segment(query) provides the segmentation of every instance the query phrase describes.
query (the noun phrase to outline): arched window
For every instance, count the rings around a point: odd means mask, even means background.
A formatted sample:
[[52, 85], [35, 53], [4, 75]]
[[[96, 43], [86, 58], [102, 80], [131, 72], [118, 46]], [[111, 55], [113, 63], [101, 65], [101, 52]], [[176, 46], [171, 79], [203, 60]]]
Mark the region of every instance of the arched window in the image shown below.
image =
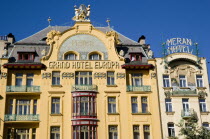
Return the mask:
[[65, 53], [64, 60], [77, 60], [77, 54], [73, 53], [67, 53], [66, 55]]
[[97, 53], [93, 53], [89, 55], [89, 60], [101, 60], [101, 55]]

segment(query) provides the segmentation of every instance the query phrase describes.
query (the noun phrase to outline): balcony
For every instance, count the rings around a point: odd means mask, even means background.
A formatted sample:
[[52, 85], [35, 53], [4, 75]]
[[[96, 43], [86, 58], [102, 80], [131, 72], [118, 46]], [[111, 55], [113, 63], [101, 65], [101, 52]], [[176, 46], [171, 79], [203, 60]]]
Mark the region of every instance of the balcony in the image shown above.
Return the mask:
[[148, 85], [138, 86], [127, 85], [127, 92], [150, 92], [151, 90], [151, 86]]
[[6, 91], [7, 92], [40, 92], [40, 86], [7, 86]]
[[93, 91], [97, 92], [98, 90], [98, 89], [97, 85], [72, 85], [72, 92], [79, 91]]
[[185, 95], [183, 96], [190, 95], [197, 95], [197, 91], [195, 90], [189, 90], [181, 89], [177, 91], [172, 91], [172, 95]]
[[6, 114], [4, 118], [5, 121], [39, 121], [39, 116], [37, 113], [36, 115], [34, 114], [21, 115], [13, 114]]
[[183, 110], [181, 111], [181, 115], [183, 119], [194, 118], [196, 118], [196, 111], [195, 113], [194, 109], [191, 109], [187, 110]]

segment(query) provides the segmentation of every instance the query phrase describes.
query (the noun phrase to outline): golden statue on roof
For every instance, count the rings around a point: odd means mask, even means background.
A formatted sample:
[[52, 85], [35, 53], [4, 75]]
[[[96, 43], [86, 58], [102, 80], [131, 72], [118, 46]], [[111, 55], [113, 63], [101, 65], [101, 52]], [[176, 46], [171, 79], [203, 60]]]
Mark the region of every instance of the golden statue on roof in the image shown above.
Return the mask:
[[72, 19], [72, 20], [77, 21], [90, 21], [89, 16], [90, 18], [90, 6], [89, 4], [87, 8], [84, 4], [81, 4], [79, 8], [78, 9], [76, 5], [74, 6], [75, 10], [75, 15]]

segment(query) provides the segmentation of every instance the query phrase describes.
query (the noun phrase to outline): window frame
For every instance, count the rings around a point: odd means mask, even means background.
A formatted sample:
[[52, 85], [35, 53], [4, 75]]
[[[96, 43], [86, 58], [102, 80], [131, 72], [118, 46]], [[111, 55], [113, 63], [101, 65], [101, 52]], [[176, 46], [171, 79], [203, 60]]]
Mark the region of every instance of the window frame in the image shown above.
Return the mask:
[[[196, 83], [197, 87], [204, 87], [204, 84], [203, 75], [196, 75]], [[198, 76], [201, 76], [199, 79]]]
[[[115, 72], [113, 71], [107, 71], [107, 84], [108, 86], [115, 85]], [[110, 74], [111, 74], [111, 75], [110, 76]]]
[[[166, 110], [165, 108], [166, 112], [173, 112], [172, 101], [172, 99], [168, 98], [166, 98], [165, 101], [165, 106]], [[169, 100], [171, 101], [166, 101]]]
[[[18, 60], [23, 61], [30, 61], [28, 60], [34, 61], [35, 57], [35, 54], [32, 52], [18, 52]], [[26, 55], [27, 57], [28, 58], [25, 57]]]
[[[175, 137], [175, 128], [174, 123], [168, 123], [167, 126], [168, 132], [168, 136], [171, 137]], [[173, 126], [170, 126], [171, 125]]]
[[[116, 125], [109, 125], [108, 127], [108, 131], [109, 135], [108, 133], [109, 139], [118, 139], [118, 134], [119, 136], [118, 131], [118, 126]], [[113, 128], [117, 128], [113, 130], [110, 129]]]
[[[50, 129], [50, 139], [55, 139], [60, 139], [61, 135], [60, 136], [61, 131], [60, 126], [51, 126]], [[53, 127], [54, 128], [56, 129], [56, 128], [60, 130], [58, 131], [59, 130], [52, 131]], [[59, 135], [59, 137], [57, 138], [57, 135]]]
[[[52, 85], [56, 85], [54, 86], [59, 85], [61, 85], [61, 76], [60, 78], [61, 74], [60, 73], [62, 72], [58, 71], [52, 71]], [[57, 72], [58, 75], [56, 75]]]
[[[143, 125], [143, 127], [144, 139], [149, 139], [150, 137], [151, 133], [150, 135], [151, 132], [150, 129], [151, 129], [150, 125]], [[149, 138], [146, 138], [145, 136], [147, 132], [149, 137]], [[146, 128], [146, 127], [148, 127], [147, 131]]]
[[[184, 87], [182, 88], [187, 87], [188, 87], [187, 83], [187, 79], [185, 75], [179, 75], [179, 81], [180, 87]], [[185, 78], [182, 78], [183, 77]]]
[[[171, 85], [170, 80], [170, 76], [165, 74], [162, 76], [163, 80], [163, 87], [170, 87]], [[164, 76], [168, 76], [168, 78], [164, 78]]]
[[[61, 114], [61, 98], [59, 97], [54, 96], [56, 97], [51, 97], [51, 114]], [[54, 99], [58, 99], [59, 101], [60, 102], [55, 101], [54, 103], [53, 100]], [[54, 108], [53, 106], [54, 104]]]
[[[148, 97], [146, 96], [142, 96], [141, 99], [141, 112], [144, 113], [149, 113], [148, 102]], [[142, 99], [146, 98], [146, 99], [145, 103], [144, 100]], [[146, 107], [146, 112], [145, 110]], [[144, 107], [145, 107], [145, 108], [144, 109]]]
[[[207, 112], [207, 110], [206, 99], [201, 98], [200, 100], [199, 98], [199, 104], [200, 112]], [[204, 100], [204, 102], [201, 102], [201, 100]]]
[[18, 86], [22, 86], [23, 82], [23, 73], [16, 73], [15, 76], [15, 85]]
[[[132, 86], [136, 86], [136, 87], [143, 86], [143, 74], [141, 73], [132, 73], [131, 76], [131, 80]], [[140, 85], [137, 85], [138, 83], [135, 81], [139, 80], [139, 84]], [[140, 75], [138, 76], [135, 75]]]
[[[131, 112], [134, 113], [139, 113], [138, 108], [138, 97], [134, 96], [132, 96], [131, 99]], [[135, 99], [137, 100], [134, 100]], [[135, 109], [135, 110], [134, 111], [134, 109]]]
[[[93, 81], [93, 78], [92, 71], [76, 71], [75, 74], [75, 84], [78, 85], [92, 85]], [[83, 73], [88, 73], [86, 74], [81, 74]]]
[[[75, 52], [68, 52], [64, 54], [64, 60], [80, 60], [78, 59], [79, 55]], [[73, 59], [71, 59], [71, 56], [69, 55], [73, 55]], [[67, 57], [68, 57], [68, 58], [67, 59]]]
[[[140, 129], [139, 125], [133, 125], [133, 139], [140, 139]], [[138, 137], [136, 137], [137, 134]]]
[[[117, 100], [115, 96], [110, 96], [107, 98], [108, 102], [108, 114], [116, 114], [117, 112], [117, 103], [116, 105]], [[111, 99], [114, 99], [114, 101], [109, 100]]]
[[[103, 53], [96, 51], [92, 51], [94, 52], [90, 52], [88, 55], [88, 60], [94, 60], [92, 61], [97, 60], [103, 60]], [[92, 56], [96, 56], [97, 54], [97, 59], [96, 59]]]

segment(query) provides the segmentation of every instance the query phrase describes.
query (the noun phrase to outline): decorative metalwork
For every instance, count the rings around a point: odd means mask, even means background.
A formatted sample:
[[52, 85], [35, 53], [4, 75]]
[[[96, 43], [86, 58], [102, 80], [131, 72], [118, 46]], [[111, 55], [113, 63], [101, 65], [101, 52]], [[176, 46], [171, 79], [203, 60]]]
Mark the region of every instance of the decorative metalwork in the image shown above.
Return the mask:
[[40, 86], [7, 86], [6, 88], [6, 92], [40, 92]]
[[117, 79], [120, 78], [120, 79], [125, 78], [125, 73], [117, 73]]
[[0, 78], [2, 79], [3, 78], [7, 79], [7, 73], [3, 72], [0, 74]]
[[33, 114], [22, 115], [12, 114], [6, 114], [4, 118], [5, 121], [39, 121], [39, 114], [35, 114], [37, 115]]
[[51, 79], [51, 73], [47, 72], [43, 73], [42, 76], [43, 80], [44, 78], [49, 79], [47, 78]]
[[99, 79], [105, 78], [106, 80], [106, 75], [107, 77], [106, 73], [102, 72], [97, 72], [95, 73], [94, 74], [94, 78], [99, 78], [97, 79], [101, 78]]
[[195, 120], [197, 116], [195, 111], [193, 110], [195, 109], [190, 108], [192, 109], [182, 110], [181, 113], [182, 118], [186, 119], [187, 118], [195, 118]]
[[65, 72], [63, 73], [62, 74], [62, 80], [63, 78], [68, 79], [73, 78], [74, 80], [74, 73], [70, 72]]
[[138, 86], [127, 85], [127, 91], [130, 92], [139, 92], [137, 91], [150, 92], [151, 90], [151, 86], [148, 85]]
[[97, 85], [72, 85], [72, 92], [79, 91], [98, 91], [98, 89]]
[[151, 80], [152, 78], [156, 79], [156, 73], [151, 73]]

